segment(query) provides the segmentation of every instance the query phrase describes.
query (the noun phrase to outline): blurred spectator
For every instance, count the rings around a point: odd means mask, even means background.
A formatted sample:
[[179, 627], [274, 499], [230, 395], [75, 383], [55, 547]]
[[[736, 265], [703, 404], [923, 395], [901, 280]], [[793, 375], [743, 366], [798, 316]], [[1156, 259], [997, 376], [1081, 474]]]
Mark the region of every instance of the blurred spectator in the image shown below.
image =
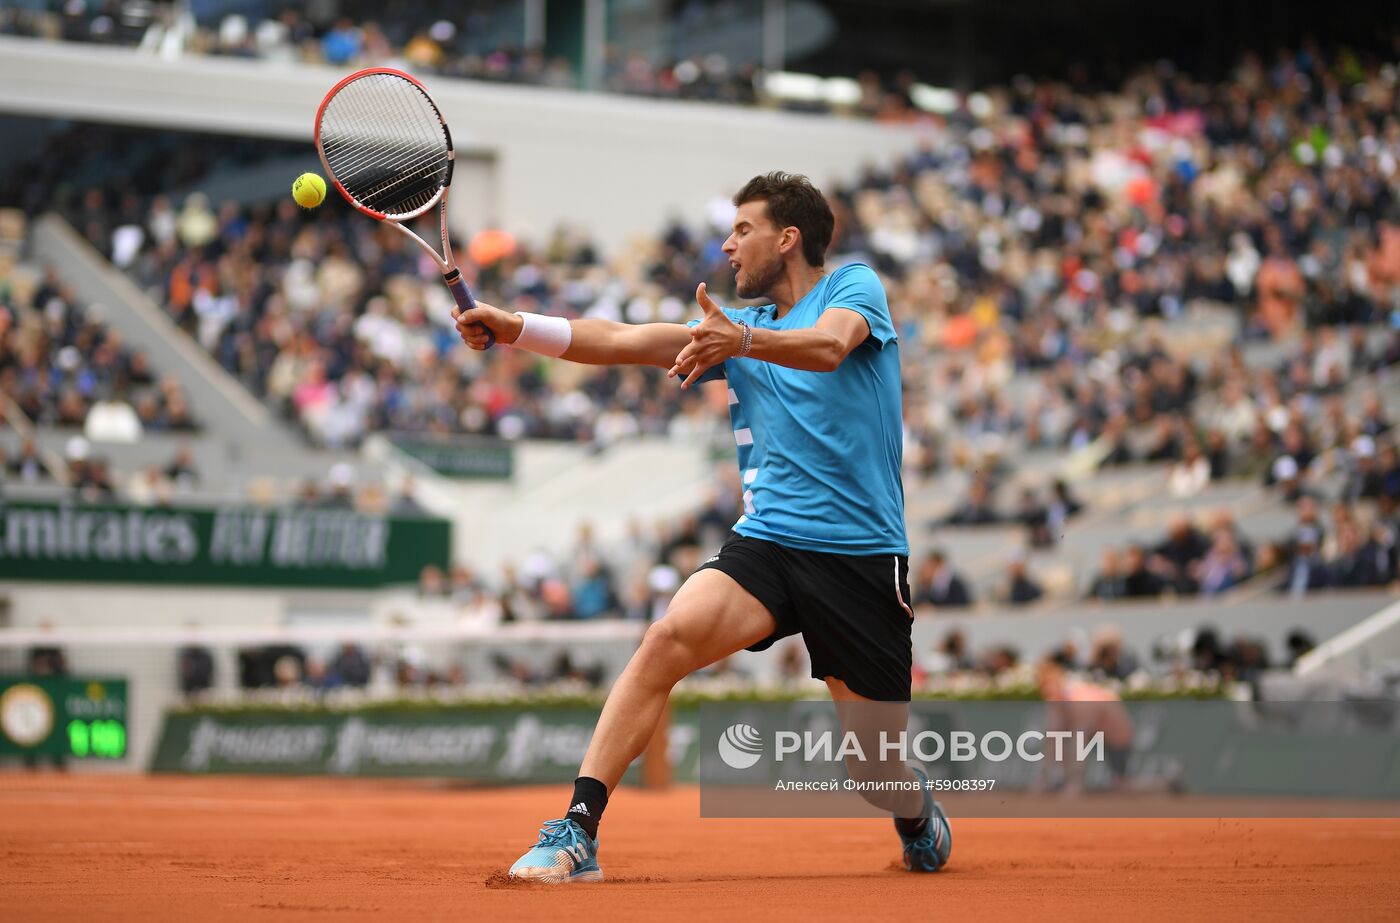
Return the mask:
[[414, 495], [416, 483], [412, 475], [405, 475], [401, 482], [390, 503], [389, 510], [390, 515], [402, 517], [419, 517], [428, 515], [428, 510], [419, 503]]
[[964, 608], [972, 605], [973, 600], [965, 582], [947, 562], [945, 554], [938, 549], [928, 553], [918, 571], [913, 585], [913, 601], [915, 605], [928, 604], [938, 608]]
[[1204, 557], [1192, 566], [1193, 576], [1199, 587], [1202, 596], [1215, 596], [1243, 582], [1249, 575], [1249, 564], [1237, 545], [1234, 534], [1229, 528], [1218, 528], [1212, 535], [1211, 545]]
[[1285, 643], [1287, 654], [1287, 666], [1290, 670], [1296, 667], [1298, 659], [1310, 651], [1315, 647], [1315, 643], [1309, 634], [1301, 630], [1294, 630], [1288, 633]]
[[1059, 537], [1069, 520], [1079, 514], [1083, 508], [1083, 503], [1073, 496], [1067, 483], [1062, 479], [1055, 479], [1052, 484], [1050, 498], [1046, 507], [1046, 526], [1053, 539]]
[[1380, 445], [1378, 452], [1376, 466], [1379, 482], [1379, 491], [1377, 499], [1389, 498], [1400, 501], [1400, 455], [1394, 442], [1387, 442]]
[[1028, 575], [1024, 553], [1016, 553], [1008, 563], [1004, 581], [999, 596], [1006, 603], [1013, 606], [1027, 605], [1043, 597], [1043, 591], [1039, 584]]
[[296, 504], [303, 507], [315, 507], [321, 503], [321, 495], [319, 487], [314, 479], [307, 478], [303, 480], [297, 490], [295, 500]]
[[341, 19], [336, 22], [323, 38], [321, 45], [323, 57], [326, 63], [336, 66], [343, 66], [352, 62], [360, 53], [363, 47], [363, 33], [349, 19]]
[[997, 645], [983, 652], [978, 661], [977, 670], [992, 676], [1003, 674], [1016, 668], [1020, 661], [1020, 656], [1017, 650], [1009, 645]]
[[255, 648], [243, 649], [238, 652], [240, 686], [245, 689], [288, 688], [298, 685], [305, 674], [304, 665], [307, 656], [301, 648], [286, 643]]
[[1137, 657], [1124, 647], [1124, 640], [1120, 631], [1112, 626], [1104, 626], [1097, 630], [1092, 640], [1092, 647], [1088, 664], [1089, 670], [1096, 676], [1122, 680], [1126, 679], [1137, 670]]
[[328, 476], [329, 491], [319, 496], [315, 503], [317, 507], [328, 509], [350, 510], [354, 508], [353, 484], [354, 480], [354, 469], [349, 463], [339, 462], [331, 466]]
[[447, 581], [441, 569], [435, 565], [424, 565], [420, 572], [418, 586], [418, 595], [422, 598], [427, 599], [448, 598], [450, 590]]
[[113, 398], [95, 400], [89, 407], [84, 424], [84, 434], [90, 441], [101, 442], [133, 443], [138, 441], [142, 434], [141, 422], [132, 406], [124, 401]]
[[967, 649], [965, 635], [958, 629], [949, 630], [925, 660], [925, 671], [930, 674], [970, 671], [975, 664]]
[[448, 595], [454, 603], [463, 606], [475, 605], [484, 595], [485, 589], [472, 570], [464, 564], [457, 563], [452, 565], [449, 572]]
[[1173, 465], [1168, 476], [1168, 492], [1175, 497], [1189, 497], [1201, 493], [1208, 485], [1211, 479], [1211, 464], [1194, 441], [1189, 441], [1181, 458]]
[[1364, 542], [1356, 525], [1350, 521], [1337, 524], [1337, 547], [1335, 556], [1330, 563], [1327, 583], [1331, 586], [1341, 588], [1358, 588], [1385, 584], [1389, 577], [1389, 564], [1388, 555], [1380, 545], [1368, 537]]
[[961, 505], [942, 522], [946, 525], [961, 526], [972, 526], [996, 524], [1001, 521], [1001, 516], [994, 510], [990, 482], [986, 477], [979, 475], [973, 478], [969, 485], [967, 496]]
[[1219, 639], [1218, 633], [1213, 628], [1202, 628], [1196, 632], [1191, 649], [1191, 668], [1204, 673], [1219, 673], [1227, 658]]
[[600, 559], [592, 554], [582, 555], [577, 565], [578, 572], [572, 587], [572, 593], [574, 608], [574, 617], [582, 619], [597, 618], [615, 608], [616, 598], [612, 588], [610, 576]]
[[1317, 530], [1308, 526], [1299, 528], [1294, 538], [1294, 551], [1284, 579], [1277, 586], [1278, 591], [1295, 597], [1330, 586], [1330, 575], [1319, 551], [1319, 536]]
[[1169, 521], [1167, 538], [1154, 550], [1150, 563], [1153, 571], [1178, 593], [1187, 594], [1197, 592], [1196, 578], [1192, 575], [1196, 565], [1207, 553], [1208, 543], [1186, 515], [1176, 514]]
[[212, 651], [207, 647], [200, 645], [188, 645], [179, 649], [177, 670], [179, 675], [179, 685], [181, 693], [186, 696], [196, 695], [213, 687], [215, 666]]
[[175, 455], [162, 471], [163, 476], [176, 488], [182, 491], [191, 491], [199, 485], [200, 477], [194, 461], [192, 449], [188, 446], [182, 445], [177, 450]]
[[352, 643], [346, 643], [341, 645], [328, 667], [328, 682], [332, 685], [342, 685], [354, 688], [364, 688], [369, 684], [371, 673], [370, 662], [361, 649]]
[[1049, 528], [1049, 512], [1038, 500], [1033, 489], [1023, 488], [1015, 517], [1026, 529], [1026, 540], [1031, 547], [1042, 548], [1053, 546], [1055, 539]]
[[9, 457], [5, 463], [5, 469], [8, 475], [16, 481], [25, 484], [36, 484], [49, 479], [49, 473], [40, 456], [36, 441], [31, 437], [25, 437], [18, 453]]
[[116, 493], [107, 460], [101, 457], [91, 457], [70, 461], [69, 484], [79, 498], [88, 503], [108, 502], [114, 499]]
[[1285, 556], [1291, 558], [1296, 554], [1296, 542], [1305, 529], [1315, 538], [1316, 546], [1319, 550], [1328, 537], [1328, 532], [1322, 520], [1320, 508], [1315, 498], [1305, 495], [1298, 503], [1295, 510], [1297, 518], [1293, 531], [1280, 543]]
[[[40, 645], [28, 649], [26, 656], [26, 672], [28, 676], [45, 677], [62, 677], [68, 675], [66, 655], [61, 647], [54, 645]], [[45, 622], [39, 627], [43, 630], [52, 629], [52, 623]]]
[[1129, 598], [1158, 597], [1167, 586], [1166, 582], [1149, 568], [1145, 548], [1135, 544], [1126, 549], [1123, 565], [1124, 575], [1123, 580], [1125, 596]]
[[1226, 435], [1222, 430], [1213, 428], [1207, 431], [1205, 438], [1204, 451], [1208, 465], [1209, 480], [1218, 481], [1233, 476], [1232, 461], [1232, 455], [1229, 442]]
[[1127, 596], [1127, 583], [1120, 554], [1116, 549], [1109, 547], [1102, 551], [1099, 571], [1088, 591], [1088, 598], [1104, 601], [1121, 599]]

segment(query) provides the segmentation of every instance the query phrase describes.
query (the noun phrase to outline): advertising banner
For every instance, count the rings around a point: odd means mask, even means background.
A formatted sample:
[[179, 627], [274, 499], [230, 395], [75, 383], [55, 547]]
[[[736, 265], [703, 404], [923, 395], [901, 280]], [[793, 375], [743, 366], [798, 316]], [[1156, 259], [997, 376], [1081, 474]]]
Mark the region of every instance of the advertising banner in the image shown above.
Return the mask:
[[[349, 713], [266, 711], [168, 715], [151, 769], [157, 772], [214, 773], [269, 773], [304, 775], [445, 777], [502, 784], [568, 782], [574, 779], [598, 718], [597, 708], [500, 706], [401, 710], [370, 709]], [[670, 756], [678, 778], [694, 778], [696, 721], [694, 709], [674, 715], [670, 738]], [[639, 765], [634, 764], [623, 781], [634, 782], [639, 778]]]
[[0, 580], [72, 581], [283, 587], [369, 588], [416, 582], [424, 565], [448, 566], [452, 527], [445, 519], [374, 516], [341, 509], [230, 507], [210, 509], [0, 502]]
[[422, 434], [393, 434], [388, 438], [394, 447], [429, 467], [437, 473], [446, 477], [461, 479], [509, 480], [512, 476], [514, 459], [512, 445], [502, 440], [494, 440], [477, 437], [429, 437]]

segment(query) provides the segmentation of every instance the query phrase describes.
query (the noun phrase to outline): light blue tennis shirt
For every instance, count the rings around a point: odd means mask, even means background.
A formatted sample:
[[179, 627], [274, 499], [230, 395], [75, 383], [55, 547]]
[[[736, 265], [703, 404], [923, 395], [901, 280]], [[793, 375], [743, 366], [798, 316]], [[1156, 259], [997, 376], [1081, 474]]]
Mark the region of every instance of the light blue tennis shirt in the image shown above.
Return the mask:
[[837, 269], [824, 278], [782, 318], [777, 318], [775, 305], [723, 310], [732, 321], [744, 320], [752, 329], [789, 330], [814, 327], [825, 310], [838, 307], [854, 311], [866, 318], [871, 334], [831, 373], [798, 370], [751, 358], [732, 358], [705, 374], [705, 380], [725, 376], [742, 480], [744, 512], [733, 529], [740, 534], [803, 550], [856, 555], [908, 554], [901, 472], [902, 455], [901, 370], [896, 337], [883, 287], [872, 268], [856, 262]]

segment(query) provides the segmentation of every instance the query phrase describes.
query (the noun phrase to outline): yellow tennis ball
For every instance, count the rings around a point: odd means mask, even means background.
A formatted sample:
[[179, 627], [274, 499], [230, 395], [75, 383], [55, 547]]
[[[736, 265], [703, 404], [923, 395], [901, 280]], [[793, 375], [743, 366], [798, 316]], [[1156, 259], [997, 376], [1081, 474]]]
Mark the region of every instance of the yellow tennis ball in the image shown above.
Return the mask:
[[295, 201], [301, 206], [308, 209], [318, 207], [325, 198], [326, 190], [325, 182], [322, 177], [314, 173], [304, 173], [297, 178], [292, 187], [292, 194]]

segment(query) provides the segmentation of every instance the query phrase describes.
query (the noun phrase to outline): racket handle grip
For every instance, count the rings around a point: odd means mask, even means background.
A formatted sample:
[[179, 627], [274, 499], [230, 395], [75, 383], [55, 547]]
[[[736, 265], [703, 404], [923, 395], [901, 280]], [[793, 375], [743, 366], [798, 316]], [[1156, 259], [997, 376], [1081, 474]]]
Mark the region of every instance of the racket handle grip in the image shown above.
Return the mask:
[[[476, 308], [476, 303], [458, 269], [455, 268], [445, 274], [444, 279], [458, 306], [464, 311]], [[493, 332], [482, 324], [476, 324], [486, 333], [488, 340], [487, 347], [488, 349], [495, 345], [496, 339]]]

